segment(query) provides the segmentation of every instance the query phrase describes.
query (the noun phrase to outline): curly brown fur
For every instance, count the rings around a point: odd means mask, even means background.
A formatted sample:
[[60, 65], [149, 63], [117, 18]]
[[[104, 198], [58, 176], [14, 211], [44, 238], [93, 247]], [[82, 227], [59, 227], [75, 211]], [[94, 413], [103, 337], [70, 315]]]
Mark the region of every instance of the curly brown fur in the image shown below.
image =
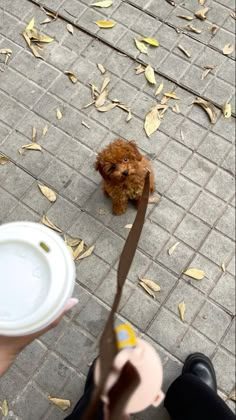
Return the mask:
[[142, 155], [138, 150], [134, 141], [126, 141], [122, 139], [117, 139], [102, 150], [98, 155], [95, 164], [95, 168], [101, 175], [103, 179], [103, 185], [104, 193], [111, 197], [113, 204], [112, 212], [119, 216], [127, 211], [128, 200], [134, 200], [137, 205], [141, 197], [147, 168], [150, 170], [150, 193], [153, 193], [155, 187], [153, 170], [150, 163], [147, 158]]

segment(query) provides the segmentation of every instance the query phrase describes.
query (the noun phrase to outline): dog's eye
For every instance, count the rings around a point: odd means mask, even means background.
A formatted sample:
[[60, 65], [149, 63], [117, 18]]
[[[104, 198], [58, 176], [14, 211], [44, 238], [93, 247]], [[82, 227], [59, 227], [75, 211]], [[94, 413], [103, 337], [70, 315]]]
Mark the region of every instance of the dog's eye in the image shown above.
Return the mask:
[[129, 159], [126, 157], [122, 160], [125, 162], [128, 162]]
[[116, 169], [116, 165], [114, 164], [113, 163], [109, 169], [109, 172], [111, 172], [115, 170]]

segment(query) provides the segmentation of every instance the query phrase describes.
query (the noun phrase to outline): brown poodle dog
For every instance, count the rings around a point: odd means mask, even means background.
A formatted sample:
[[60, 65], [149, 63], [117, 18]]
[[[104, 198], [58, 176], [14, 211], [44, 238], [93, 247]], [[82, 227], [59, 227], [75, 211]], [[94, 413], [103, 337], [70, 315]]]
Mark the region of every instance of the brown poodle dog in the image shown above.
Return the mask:
[[104, 193], [111, 197], [113, 203], [112, 214], [120, 215], [126, 212], [129, 199], [135, 201], [137, 205], [141, 197], [147, 168], [150, 172], [150, 194], [154, 191], [155, 186], [154, 179], [154, 174], [150, 163], [147, 158], [140, 154], [134, 141], [126, 141], [121, 139], [117, 139], [101, 151], [98, 155], [95, 164], [95, 169], [99, 171], [104, 181], [103, 187]]

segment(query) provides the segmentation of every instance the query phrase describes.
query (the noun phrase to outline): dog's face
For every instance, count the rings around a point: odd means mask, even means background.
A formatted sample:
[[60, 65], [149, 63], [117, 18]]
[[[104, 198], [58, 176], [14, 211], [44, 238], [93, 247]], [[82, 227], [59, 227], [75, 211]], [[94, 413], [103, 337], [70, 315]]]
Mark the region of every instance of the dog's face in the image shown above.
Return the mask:
[[106, 147], [103, 151], [98, 154], [97, 159], [95, 165], [95, 169], [99, 171], [101, 175], [105, 180], [108, 179], [114, 182], [122, 182], [130, 176], [128, 175], [134, 174], [137, 168], [137, 162], [141, 161], [142, 157], [133, 141], [128, 142], [124, 140], [118, 139]]

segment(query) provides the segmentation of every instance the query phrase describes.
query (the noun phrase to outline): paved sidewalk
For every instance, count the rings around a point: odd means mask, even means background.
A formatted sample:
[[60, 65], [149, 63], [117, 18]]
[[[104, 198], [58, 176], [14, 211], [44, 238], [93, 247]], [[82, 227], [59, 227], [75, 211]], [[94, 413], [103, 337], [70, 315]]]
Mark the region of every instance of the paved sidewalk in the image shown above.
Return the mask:
[[[197, 0], [176, 1], [177, 7], [170, 6], [167, 1], [113, 0], [113, 5], [106, 9], [92, 7], [93, 0], [45, 0], [41, 2], [26, 0], [0, 0], [0, 49], [9, 48], [13, 52], [5, 66], [5, 54], [0, 54], [0, 151], [11, 160], [0, 168], [0, 223], [19, 220], [39, 221], [44, 213], [65, 233], [83, 239], [87, 245], [95, 245], [94, 255], [76, 263], [77, 279], [75, 294], [80, 302], [55, 330], [51, 331], [24, 350], [10, 369], [0, 380], [0, 403], [7, 398], [9, 409], [8, 420], [62, 420], [66, 415], [48, 401], [48, 395], [70, 399], [73, 407], [82, 392], [89, 365], [97, 353], [97, 345], [114, 295], [117, 263], [128, 231], [124, 226], [134, 221], [135, 211], [131, 205], [125, 215], [116, 217], [111, 214], [111, 203], [102, 193], [100, 176], [92, 169], [96, 153], [117, 137], [136, 140], [140, 150], [151, 159], [156, 175], [156, 194], [161, 201], [150, 205], [138, 250], [125, 287], [117, 320], [129, 321], [139, 334], [155, 346], [164, 364], [164, 391], [181, 371], [185, 358], [190, 352], [201, 351], [210, 356], [216, 369], [220, 394], [224, 400], [234, 387], [235, 377], [235, 182], [235, 117], [224, 118], [220, 107], [229, 101], [235, 114], [234, 86], [235, 52], [228, 56], [222, 53], [223, 46], [234, 43], [233, 3], [229, 0], [206, 0], [207, 20], [183, 20], [179, 15], [193, 16], [201, 7]], [[97, 66], [98, 62], [103, 65], [111, 79], [109, 97], [123, 102], [131, 108], [133, 118], [126, 123], [127, 112], [118, 108], [102, 113], [92, 106], [84, 108], [92, 99], [89, 83], [100, 87], [104, 78]], [[21, 33], [34, 15], [36, 28], [55, 38], [41, 53], [46, 61], [38, 60], [27, 47]], [[163, 93], [174, 91], [179, 100], [169, 99], [169, 107], [158, 130], [148, 139], [143, 128], [145, 114], [163, 97]], [[145, 277], [157, 281], [161, 289], [154, 300], [138, 287], [138, 277]], [[212, 125], [203, 109], [192, 104], [197, 95], [216, 105], [216, 123]], [[132, 416], [137, 420], [169, 420], [163, 406]], [[148, 55], [140, 53], [133, 42], [141, 36], [154, 37], [161, 43], [158, 49], [147, 45]], [[135, 75], [135, 68], [140, 64], [149, 64], [155, 69], [157, 86], [149, 85], [143, 73]], [[43, 152], [26, 150], [22, 155], [18, 149], [32, 141], [32, 127], [37, 128], [38, 140]], [[54, 189], [59, 194], [55, 203], [51, 203], [39, 192], [38, 181]], [[188, 267], [203, 269], [207, 276], [202, 281], [192, 280], [181, 273]], [[48, 24], [39, 25], [47, 17], [40, 4], [58, 13], [58, 19]], [[111, 20], [117, 22], [113, 29], [98, 29], [95, 20]], [[178, 306], [183, 300], [186, 305], [185, 322], [180, 320]], [[79, 83], [73, 84], [64, 71], [71, 71], [77, 75]], [[204, 66], [214, 65], [213, 70], [201, 81]], [[166, 251], [178, 241], [179, 245], [170, 257]], [[199, 34], [186, 30], [188, 23], [200, 30]], [[161, 82], [165, 89], [157, 96], [153, 95]], [[179, 44], [190, 53], [190, 59], [178, 48]], [[67, 31], [67, 24], [73, 24], [73, 35]], [[55, 116], [58, 108], [63, 113], [60, 120]], [[45, 136], [41, 134], [45, 125], [49, 128]], [[236, 407], [232, 401], [227, 401], [231, 408]], [[176, 103], [181, 111], [176, 113]]]

